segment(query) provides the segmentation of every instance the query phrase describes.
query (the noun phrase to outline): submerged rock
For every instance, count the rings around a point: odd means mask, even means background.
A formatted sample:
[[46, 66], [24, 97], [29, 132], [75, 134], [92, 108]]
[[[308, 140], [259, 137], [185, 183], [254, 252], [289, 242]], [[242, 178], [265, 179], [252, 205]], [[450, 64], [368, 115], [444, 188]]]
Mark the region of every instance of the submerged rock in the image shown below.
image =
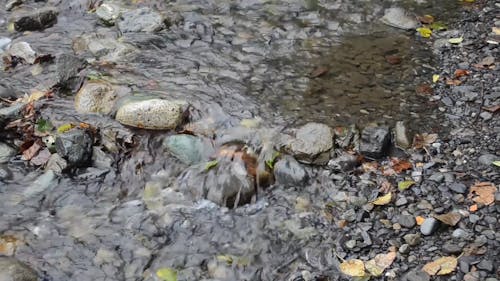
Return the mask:
[[122, 33], [133, 32], [155, 32], [163, 29], [164, 25], [164, 20], [162, 16], [159, 12], [147, 7], [136, 9], [123, 13], [120, 19], [117, 23], [118, 27]]
[[305, 163], [312, 164], [323, 165], [327, 163], [330, 157], [330, 151], [333, 147], [333, 130], [326, 125], [317, 123], [308, 123], [297, 130], [295, 137], [289, 144], [288, 148], [298, 161]]
[[70, 131], [60, 135], [56, 139], [55, 144], [57, 153], [62, 157], [67, 160], [68, 164], [73, 167], [83, 167], [89, 164], [92, 156], [92, 152], [93, 138], [91, 134], [87, 131], [78, 129], [70, 130]]
[[255, 186], [255, 181], [248, 174], [245, 166], [243, 162], [237, 161], [222, 160], [214, 167], [207, 170], [206, 165], [202, 164], [193, 166], [182, 175], [179, 179], [179, 187], [180, 191], [194, 200], [207, 199], [222, 206], [233, 207], [249, 203], [256, 191]]
[[189, 165], [198, 163], [203, 161], [207, 161], [209, 157], [215, 152], [212, 146], [208, 143], [197, 137], [190, 135], [173, 135], [169, 136], [164, 140], [163, 145], [170, 153], [181, 161], [185, 164]]
[[37, 281], [38, 277], [35, 271], [26, 264], [14, 258], [0, 256], [0, 281]]
[[33, 11], [29, 11], [21, 10], [15, 12], [11, 20], [13, 22], [15, 30], [20, 32], [27, 31], [33, 31], [42, 30], [49, 27], [53, 26], [57, 21], [57, 17], [58, 13], [57, 9], [50, 7], [45, 8], [37, 9]]
[[308, 175], [304, 168], [291, 156], [284, 156], [282, 159], [278, 160], [274, 166], [274, 175], [277, 183], [287, 186], [301, 186], [308, 180]]
[[408, 137], [407, 129], [403, 121], [397, 121], [396, 124], [394, 131], [395, 135], [395, 140], [397, 145], [403, 148], [409, 148], [411, 144], [411, 143]]
[[390, 135], [388, 127], [366, 127], [362, 132], [361, 136], [360, 149], [360, 153], [368, 157], [373, 158], [379, 158], [383, 157], [386, 153], [389, 147], [390, 143]]
[[12, 40], [10, 38], [4, 37], [0, 37], [0, 54], [4, 51], [11, 42]]
[[72, 54], [63, 54], [58, 57], [56, 63], [56, 67], [58, 82], [59, 85], [66, 88], [72, 88], [72, 85], [79, 72], [83, 69], [85, 65], [85, 61]]
[[114, 3], [102, 3], [96, 10], [96, 14], [99, 18], [103, 22], [108, 25], [114, 25], [116, 20], [118, 19], [123, 11], [123, 8], [122, 8], [118, 5]]
[[23, 41], [19, 42], [18, 42], [11, 44], [8, 50], [9, 55], [22, 59], [28, 63], [33, 64], [37, 58], [37, 54], [31, 47], [27, 42], [21, 42]]
[[112, 110], [117, 98], [117, 94], [112, 85], [102, 81], [87, 81], [81, 88], [78, 92], [75, 97], [75, 108], [77, 112], [84, 113], [98, 113], [109, 114]]
[[2, 126], [9, 121], [16, 118], [20, 116], [21, 112], [25, 105], [26, 104], [19, 103], [18, 104], [12, 105], [8, 107], [2, 108], [0, 110], [0, 126]]
[[409, 16], [408, 16], [406, 12], [403, 8], [396, 7], [394, 8], [390, 8], [385, 10], [385, 14], [384, 15], [381, 19], [382, 22], [390, 26], [396, 27], [397, 28], [409, 30], [410, 29], [415, 29], [418, 25], [418, 23], [415, 17]]
[[176, 101], [166, 100], [158, 98], [133, 96], [135, 97], [129, 97], [122, 101], [116, 113], [115, 119], [121, 123], [129, 126], [146, 129], [165, 130], [173, 129], [181, 124], [185, 107], [188, 103], [181, 101]]
[[12, 156], [16, 155], [16, 150], [10, 146], [4, 143], [0, 142], [0, 164], [8, 162]]

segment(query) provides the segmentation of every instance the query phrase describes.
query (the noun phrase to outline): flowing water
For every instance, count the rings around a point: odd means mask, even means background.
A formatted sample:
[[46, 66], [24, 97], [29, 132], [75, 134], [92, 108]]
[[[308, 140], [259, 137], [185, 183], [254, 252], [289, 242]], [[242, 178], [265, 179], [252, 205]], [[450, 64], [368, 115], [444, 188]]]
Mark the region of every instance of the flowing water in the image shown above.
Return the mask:
[[[170, 15], [183, 17], [167, 30], [155, 34], [126, 33], [118, 40], [130, 50], [124, 53], [99, 56], [80, 47], [78, 41], [87, 40], [101, 44], [120, 36], [116, 28], [100, 25], [95, 15], [88, 12], [89, 1], [25, 1], [27, 7], [55, 6], [59, 9], [58, 24], [42, 32], [8, 33], [7, 28], [8, 12], [0, 10], [0, 36], [28, 42], [37, 52], [57, 56], [66, 53], [75, 53], [89, 61], [86, 73], [128, 88], [133, 92], [151, 92], [189, 101], [195, 109], [192, 119], [208, 124], [216, 132], [232, 127], [245, 118], [261, 118], [264, 127], [279, 130], [313, 121], [339, 126], [375, 122], [391, 125], [401, 119], [419, 130], [436, 128], [441, 121], [435, 105], [415, 92], [416, 86], [429, 80], [432, 75], [432, 57], [412, 31], [407, 32], [384, 26], [377, 20], [394, 1], [309, 0], [305, 1], [211, 0], [118, 2], [124, 5], [152, 6]], [[258, 196], [254, 203], [233, 209], [221, 208], [208, 201], [193, 202], [169, 192], [169, 188], [187, 167], [160, 149], [161, 139], [169, 133], [155, 133], [125, 128], [108, 116], [76, 115], [70, 93], [42, 102], [41, 115], [55, 124], [84, 121], [113, 134], [120, 153], [113, 154], [112, 164], [106, 168], [91, 167], [62, 177], [33, 168], [19, 157], [0, 167], [4, 176], [0, 183], [0, 235], [13, 235], [22, 242], [14, 255], [32, 266], [47, 281], [84, 280], [156, 280], [155, 271], [162, 267], [177, 268], [180, 280], [335, 280], [340, 278], [334, 267], [338, 261], [333, 250], [346, 233], [363, 236], [367, 230], [346, 228], [341, 230], [327, 218], [325, 206], [336, 200], [340, 186], [349, 186], [349, 177], [332, 179], [330, 173], [314, 168], [307, 168], [312, 178], [307, 186], [292, 188], [274, 186]], [[0, 72], [1, 83], [26, 92], [45, 89], [56, 81], [55, 66], [47, 63], [37, 76], [31, 66], [21, 65], [12, 70]], [[457, 1], [432, 1], [420, 6], [410, 1], [397, 2], [418, 14], [429, 13], [445, 17]], [[144, 194], [145, 185], [162, 183], [152, 194]], [[400, 63], [392, 64], [387, 61], [387, 55], [401, 59]], [[356, 189], [348, 188], [343, 193], [353, 193]], [[1, 8], [8, 1], [0, 1]]]

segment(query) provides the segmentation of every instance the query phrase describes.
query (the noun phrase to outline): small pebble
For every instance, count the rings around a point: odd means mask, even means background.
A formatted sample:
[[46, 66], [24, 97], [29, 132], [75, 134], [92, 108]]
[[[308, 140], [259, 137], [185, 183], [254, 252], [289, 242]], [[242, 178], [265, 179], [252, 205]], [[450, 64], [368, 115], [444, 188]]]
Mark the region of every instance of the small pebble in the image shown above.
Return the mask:
[[462, 193], [466, 193], [467, 189], [467, 188], [464, 184], [460, 183], [452, 183], [449, 187], [449, 189], [457, 193], [464, 194]]
[[411, 246], [415, 246], [420, 243], [421, 239], [421, 238], [420, 234], [416, 233], [418, 234], [407, 234], [403, 236], [403, 238], [407, 244], [409, 244]]
[[432, 235], [437, 229], [439, 225], [439, 221], [432, 217], [426, 219], [425, 220], [421, 226], [420, 225], [420, 230], [423, 235]]
[[406, 228], [413, 228], [416, 224], [415, 218], [413, 216], [409, 215], [401, 215], [399, 218], [398, 223], [402, 226]]

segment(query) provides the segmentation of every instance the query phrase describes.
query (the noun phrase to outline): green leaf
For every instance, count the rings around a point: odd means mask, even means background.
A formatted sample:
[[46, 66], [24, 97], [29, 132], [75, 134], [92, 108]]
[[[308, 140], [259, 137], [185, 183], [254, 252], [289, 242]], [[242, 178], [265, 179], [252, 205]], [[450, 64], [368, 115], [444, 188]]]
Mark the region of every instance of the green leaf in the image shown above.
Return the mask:
[[431, 37], [432, 33], [432, 30], [426, 27], [421, 27], [416, 29], [422, 37], [427, 38]]
[[218, 261], [223, 262], [224, 262], [228, 265], [232, 265], [233, 261], [233, 257], [229, 255], [219, 255], [216, 257]]
[[271, 159], [265, 161], [265, 164], [272, 170], [274, 167], [274, 165], [277, 159], [281, 154], [280, 153], [275, 151], [272, 156]]
[[205, 171], [207, 171], [217, 166], [218, 164], [218, 160], [212, 160], [214, 161], [210, 161], [206, 163], [205, 167]]
[[398, 183], [398, 187], [400, 191], [403, 191], [409, 188], [415, 184], [417, 182], [413, 181], [409, 180], [410, 181], [403, 181]]
[[441, 22], [434, 22], [429, 26], [430, 28], [431, 29], [435, 31], [438, 31], [447, 30], [447, 26], [445, 25]]
[[75, 127], [75, 125], [71, 123], [67, 123], [62, 125], [57, 128], [58, 133], [63, 133], [68, 131]]
[[177, 281], [177, 271], [173, 269], [169, 268], [161, 268], [157, 270], [156, 275], [163, 281]]
[[496, 166], [500, 167], [500, 160], [498, 161], [493, 161], [492, 164]]
[[449, 43], [454, 44], [459, 44], [463, 42], [463, 37], [460, 37], [456, 38], [450, 38], [448, 41]]
[[37, 130], [40, 132], [44, 133], [49, 131], [52, 130], [53, 126], [51, 122], [48, 120], [43, 119], [39, 119], [37, 123]]

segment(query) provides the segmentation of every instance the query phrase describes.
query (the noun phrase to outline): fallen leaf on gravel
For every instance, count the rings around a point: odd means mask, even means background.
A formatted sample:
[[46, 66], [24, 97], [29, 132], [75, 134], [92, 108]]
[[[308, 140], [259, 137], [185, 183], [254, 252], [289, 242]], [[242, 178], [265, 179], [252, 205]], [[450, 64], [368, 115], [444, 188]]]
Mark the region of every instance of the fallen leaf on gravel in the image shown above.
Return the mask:
[[[468, 196], [468, 198], [472, 198], [474, 202], [486, 205], [490, 205], [494, 203], [495, 199], [495, 193], [497, 189], [495, 185], [489, 182], [479, 182], [477, 183], [471, 187], [470, 192]], [[476, 196], [473, 198], [474, 194], [474, 192]]]
[[23, 154], [23, 160], [31, 160], [38, 152], [41, 148], [40, 142], [36, 141], [27, 149], [23, 151], [22, 156]]
[[379, 197], [373, 201], [371, 203], [375, 205], [386, 205], [390, 203], [392, 199], [392, 194], [391, 192], [387, 193], [387, 194], [380, 197]]
[[434, 74], [432, 77], [432, 79], [433, 83], [439, 82], [438, 81], [440, 77], [440, 75]]
[[430, 24], [434, 22], [434, 17], [431, 15], [423, 15], [425, 16], [420, 16], [416, 18], [423, 24]]
[[416, 30], [421, 36], [422, 37], [427, 38], [431, 37], [432, 33], [432, 30], [426, 27], [419, 27], [421, 28], [417, 28]]
[[449, 43], [454, 44], [459, 44], [463, 42], [463, 37], [459, 37], [455, 38], [450, 38], [448, 41]]
[[478, 209], [478, 205], [476, 204], [474, 204], [470, 206], [469, 209], [470, 212], [476, 212]]
[[451, 226], [455, 226], [460, 220], [461, 219], [461, 215], [457, 212], [450, 212], [445, 214], [439, 215], [435, 215], [434, 217], [440, 221], [446, 224]]
[[496, 112], [499, 110], [500, 110], [500, 105], [492, 105], [494, 106], [484, 107], [483, 108], [483, 109], [489, 112], [495, 113]]
[[432, 95], [434, 91], [433, 90], [431, 86], [427, 84], [422, 84], [418, 86], [417, 85], [416, 92], [417, 94], [424, 95]]
[[393, 188], [392, 184], [387, 180], [384, 179], [380, 186], [379, 191], [383, 193], [387, 193], [391, 191]]
[[500, 167], [500, 161], [493, 161], [492, 164], [496, 166]]
[[366, 162], [362, 164], [363, 171], [366, 173], [367, 172], [376, 172], [378, 169], [378, 163], [374, 161], [372, 162]]
[[157, 270], [156, 275], [163, 281], [177, 281], [177, 271], [173, 269], [169, 268], [162, 268]]
[[413, 147], [417, 149], [420, 149], [429, 146], [437, 140], [438, 136], [437, 134], [432, 134], [425, 133], [421, 134], [417, 134], [414, 136], [413, 143]]
[[457, 79], [446, 79], [446, 84], [448, 85], [457, 86], [461, 84], [463, 82]]
[[457, 69], [454, 74], [455, 76], [455, 78], [459, 78], [463, 76], [466, 76], [470, 74], [470, 71], [462, 69]]
[[366, 270], [372, 275], [376, 277], [378, 277], [382, 275], [385, 269], [386, 269], [392, 264], [395, 259], [397, 255], [395, 251], [392, 251], [386, 254], [379, 254], [374, 257], [374, 258], [370, 260], [365, 263]]
[[216, 160], [212, 160], [214, 161], [210, 161], [206, 163], [205, 167], [205, 171], [207, 171], [217, 166], [218, 165], [218, 161]]
[[310, 73], [310, 77], [313, 78], [321, 77], [329, 72], [329, 68], [322, 66], [319, 67], [315, 69]]
[[417, 182], [410, 180], [406, 181], [403, 181], [398, 183], [398, 189], [401, 191], [403, 191], [409, 188], [415, 184]]
[[50, 150], [46, 148], [44, 149], [39, 151], [39, 152], [36, 156], [31, 159], [30, 163], [36, 166], [40, 166], [43, 165], [48, 162], [49, 159], [51, 155]]
[[500, 27], [492, 27], [492, 32], [496, 35], [500, 35]]
[[417, 225], [422, 225], [424, 223], [425, 219], [425, 218], [421, 216], [418, 216], [415, 218]]
[[432, 276], [435, 275], [445, 275], [455, 271], [455, 270], [457, 266], [457, 258], [453, 256], [449, 256], [451, 257], [443, 257], [436, 260], [432, 262], [426, 264], [422, 269], [422, 270]]
[[402, 160], [393, 157], [392, 159], [391, 157], [391, 163], [392, 167], [396, 173], [400, 173], [407, 170], [412, 169], [412, 163], [407, 160]]
[[431, 24], [430, 27], [432, 30], [437, 31], [446, 30], [447, 28], [447, 27], [444, 23], [440, 22], [435, 22]]
[[353, 259], [351, 260], [347, 260], [343, 262], [340, 264], [340, 268], [341, 272], [347, 275], [354, 277], [361, 277], [365, 275], [365, 266], [362, 260], [357, 259]]
[[68, 124], [64, 124], [58, 127], [57, 130], [58, 133], [63, 133], [68, 131], [75, 127], [75, 125], [71, 123], [66, 123]]

